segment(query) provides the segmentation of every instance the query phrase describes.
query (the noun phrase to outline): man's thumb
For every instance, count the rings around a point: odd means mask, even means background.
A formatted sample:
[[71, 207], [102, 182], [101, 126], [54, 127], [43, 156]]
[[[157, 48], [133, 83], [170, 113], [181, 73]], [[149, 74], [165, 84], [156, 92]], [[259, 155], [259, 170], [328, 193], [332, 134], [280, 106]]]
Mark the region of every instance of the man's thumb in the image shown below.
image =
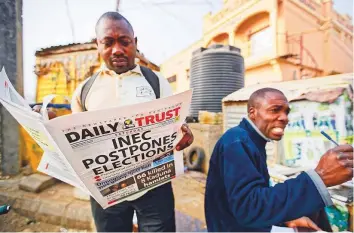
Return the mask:
[[319, 231], [322, 231], [311, 219], [307, 218], [307, 223], [309, 228]]
[[295, 222], [291, 221], [292, 222], [288, 222], [287, 227], [292, 228], [296, 228], [297, 226]]

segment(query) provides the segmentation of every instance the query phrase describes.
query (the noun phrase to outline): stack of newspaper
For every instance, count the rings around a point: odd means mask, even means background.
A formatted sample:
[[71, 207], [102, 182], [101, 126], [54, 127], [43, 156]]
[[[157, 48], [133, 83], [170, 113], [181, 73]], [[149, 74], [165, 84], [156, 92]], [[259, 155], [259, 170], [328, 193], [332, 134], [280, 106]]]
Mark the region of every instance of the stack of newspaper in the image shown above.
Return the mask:
[[111, 206], [128, 199], [141, 195], [145, 192], [169, 181], [184, 172], [182, 152], [175, 150], [175, 146], [182, 136], [180, 129], [188, 113], [192, 95], [191, 90], [179, 94], [145, 103], [123, 107], [99, 110], [67, 115], [48, 120], [46, 106], [56, 95], [47, 96], [44, 100], [41, 114], [32, 111], [29, 105], [15, 89], [9, 80], [3, 68], [0, 74], [0, 102], [25, 129], [44, 151], [38, 170], [42, 172], [81, 189], [92, 196], [104, 208]]

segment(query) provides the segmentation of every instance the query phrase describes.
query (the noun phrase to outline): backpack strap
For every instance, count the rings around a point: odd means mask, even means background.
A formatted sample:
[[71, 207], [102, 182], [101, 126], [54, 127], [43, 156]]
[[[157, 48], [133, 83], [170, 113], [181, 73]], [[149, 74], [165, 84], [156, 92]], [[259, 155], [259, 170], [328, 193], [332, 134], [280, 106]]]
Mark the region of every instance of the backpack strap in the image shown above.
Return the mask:
[[160, 85], [158, 76], [150, 69], [146, 67], [142, 66], [140, 66], [142, 73], [147, 81], [150, 85], [155, 93], [156, 99], [159, 99], [160, 97]]
[[98, 76], [99, 72], [97, 72], [91, 76], [88, 81], [84, 84], [82, 88], [80, 97], [81, 103], [81, 104], [83, 111], [87, 111], [85, 104], [86, 98], [94, 82]]

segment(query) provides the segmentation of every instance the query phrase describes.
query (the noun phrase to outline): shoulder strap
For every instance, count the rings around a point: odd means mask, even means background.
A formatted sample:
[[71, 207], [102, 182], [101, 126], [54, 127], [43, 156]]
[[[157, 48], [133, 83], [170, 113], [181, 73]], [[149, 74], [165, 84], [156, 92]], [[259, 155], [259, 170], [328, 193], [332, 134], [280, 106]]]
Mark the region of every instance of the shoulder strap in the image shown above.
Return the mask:
[[99, 73], [100, 72], [97, 72], [91, 76], [88, 81], [84, 84], [82, 88], [80, 97], [81, 103], [81, 104], [83, 111], [87, 111], [85, 104], [86, 98], [88, 94], [88, 93], [97, 77]]
[[154, 91], [157, 100], [158, 99], [160, 98], [160, 85], [158, 76], [151, 70], [149, 68], [142, 66], [140, 66], [142, 72], [145, 78], [148, 82]]

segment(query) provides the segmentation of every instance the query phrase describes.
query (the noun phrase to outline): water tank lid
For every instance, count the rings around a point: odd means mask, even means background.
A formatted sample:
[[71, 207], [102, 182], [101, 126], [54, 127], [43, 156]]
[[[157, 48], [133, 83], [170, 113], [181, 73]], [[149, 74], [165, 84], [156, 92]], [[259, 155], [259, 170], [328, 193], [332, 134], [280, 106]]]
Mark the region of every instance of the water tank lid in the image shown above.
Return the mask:
[[228, 45], [217, 44], [213, 44], [206, 48], [202, 47], [201, 47], [193, 51], [192, 56], [202, 53], [206, 51], [211, 51], [212, 49], [213, 53], [215, 51], [225, 52], [226, 51], [230, 52], [233, 51], [239, 53], [241, 52], [240, 48], [238, 48], [234, 46]]

